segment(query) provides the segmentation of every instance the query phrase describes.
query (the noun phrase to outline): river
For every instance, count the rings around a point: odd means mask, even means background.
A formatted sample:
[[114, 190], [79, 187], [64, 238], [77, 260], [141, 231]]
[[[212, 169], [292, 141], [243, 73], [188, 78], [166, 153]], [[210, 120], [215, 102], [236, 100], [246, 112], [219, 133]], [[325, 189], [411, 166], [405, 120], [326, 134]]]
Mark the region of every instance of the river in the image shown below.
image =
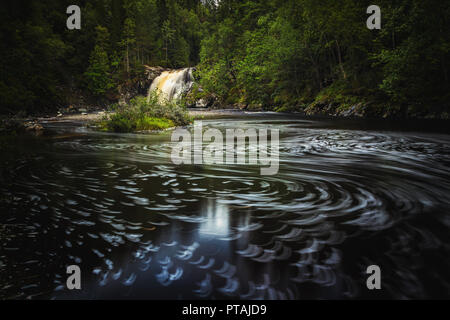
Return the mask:
[[[46, 123], [56, 135], [20, 139], [2, 169], [0, 212], [0, 299], [281, 299], [436, 298], [450, 298], [450, 134], [414, 130], [412, 126], [383, 122], [367, 126], [368, 122], [316, 120], [268, 113], [251, 115], [238, 114], [203, 120], [204, 128], [276, 128], [280, 131], [279, 172], [273, 176], [261, 176], [258, 166], [238, 165], [174, 165], [170, 158], [171, 149], [170, 132], [144, 135], [99, 133], [76, 123]], [[66, 266], [79, 265], [82, 273], [82, 290], [66, 289]], [[382, 290], [368, 290], [366, 268], [377, 264], [381, 269]]]

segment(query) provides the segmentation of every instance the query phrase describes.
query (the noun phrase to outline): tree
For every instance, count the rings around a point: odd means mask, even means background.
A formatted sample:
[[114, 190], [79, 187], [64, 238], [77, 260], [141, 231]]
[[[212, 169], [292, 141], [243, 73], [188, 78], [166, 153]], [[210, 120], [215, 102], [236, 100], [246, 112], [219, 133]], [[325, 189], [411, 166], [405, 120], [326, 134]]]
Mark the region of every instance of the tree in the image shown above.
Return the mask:
[[125, 48], [125, 66], [127, 75], [129, 76], [130, 72], [130, 51], [132, 47], [136, 42], [135, 33], [135, 27], [136, 29], [135, 22], [130, 18], [126, 18], [124, 24], [123, 39], [121, 43], [123, 45], [121, 46]]
[[84, 75], [86, 78], [87, 86], [91, 93], [97, 96], [103, 96], [109, 89], [113, 87], [113, 84], [111, 80], [110, 67], [110, 62], [108, 56], [107, 49], [109, 38], [109, 34], [107, 28], [100, 26], [96, 26], [97, 37], [95, 46], [91, 54], [89, 60], [89, 66]]
[[173, 42], [175, 33], [175, 30], [171, 28], [170, 22], [167, 19], [163, 24], [161, 31], [165, 46], [164, 51], [165, 49], [165, 61], [167, 65], [169, 63], [169, 59], [168, 55], [169, 45]]

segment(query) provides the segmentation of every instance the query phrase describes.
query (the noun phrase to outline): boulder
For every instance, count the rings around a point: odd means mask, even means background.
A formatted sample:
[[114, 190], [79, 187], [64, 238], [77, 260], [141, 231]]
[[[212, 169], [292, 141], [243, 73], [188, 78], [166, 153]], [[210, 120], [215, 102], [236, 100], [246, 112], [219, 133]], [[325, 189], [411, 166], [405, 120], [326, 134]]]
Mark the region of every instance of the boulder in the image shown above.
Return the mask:
[[133, 98], [139, 95], [147, 95], [150, 87], [154, 79], [161, 75], [164, 71], [168, 71], [172, 69], [170, 69], [158, 66], [153, 66], [155, 67], [144, 65], [144, 72], [140, 74], [134, 78], [129, 80], [118, 88], [119, 94], [118, 100], [119, 105], [123, 105], [130, 101]]
[[37, 135], [41, 135], [44, 133], [44, 129], [43, 126], [36, 122], [27, 122], [25, 123], [24, 124], [25, 130], [28, 134], [29, 133]]

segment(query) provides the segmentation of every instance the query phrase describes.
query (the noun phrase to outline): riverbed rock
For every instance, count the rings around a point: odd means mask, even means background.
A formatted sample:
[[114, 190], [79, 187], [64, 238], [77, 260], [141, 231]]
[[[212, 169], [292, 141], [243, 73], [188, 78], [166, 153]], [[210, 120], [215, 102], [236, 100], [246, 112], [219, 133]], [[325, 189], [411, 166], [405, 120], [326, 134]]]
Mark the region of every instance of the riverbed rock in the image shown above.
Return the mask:
[[338, 116], [343, 117], [363, 117], [364, 115], [364, 108], [362, 104], [360, 103], [355, 105], [354, 105], [349, 108], [337, 113]]
[[[259, 111], [263, 110], [263, 105], [260, 103], [256, 104], [257, 103], [253, 104], [250, 104], [246, 106], [246, 109], [250, 111]], [[242, 109], [239, 106], [237, 107], [240, 109]]]
[[195, 103], [195, 107], [200, 108], [204, 108], [208, 107], [208, 102], [207, 100], [202, 98], [202, 99], [197, 100]]
[[130, 100], [139, 95], [143, 95], [146, 96], [151, 85], [154, 79], [155, 79], [165, 71], [170, 71], [171, 69], [158, 66], [152, 66], [144, 65], [144, 71], [139, 74], [138, 75], [122, 84], [118, 89], [119, 94], [117, 98], [120, 105], [123, 105], [129, 102]]
[[208, 94], [208, 95], [195, 101], [193, 107], [204, 108], [213, 108], [218, 102], [218, 100], [216, 96], [211, 94]]
[[247, 104], [241, 103], [235, 103], [233, 106], [234, 109], [244, 110], [248, 109], [249, 106]]
[[25, 130], [28, 134], [29, 133], [36, 135], [42, 135], [44, 132], [44, 127], [40, 124], [36, 122], [25, 122], [24, 124]]
[[327, 116], [329, 115], [326, 110], [328, 106], [328, 104], [323, 102], [315, 102], [311, 104], [305, 109], [306, 114], [309, 116]]
[[147, 79], [150, 83], [153, 82], [154, 79], [160, 75], [165, 71], [169, 71], [170, 69], [159, 66], [157, 66], [153, 67], [145, 65], [147, 66], [144, 66], [145, 70], [145, 75]]

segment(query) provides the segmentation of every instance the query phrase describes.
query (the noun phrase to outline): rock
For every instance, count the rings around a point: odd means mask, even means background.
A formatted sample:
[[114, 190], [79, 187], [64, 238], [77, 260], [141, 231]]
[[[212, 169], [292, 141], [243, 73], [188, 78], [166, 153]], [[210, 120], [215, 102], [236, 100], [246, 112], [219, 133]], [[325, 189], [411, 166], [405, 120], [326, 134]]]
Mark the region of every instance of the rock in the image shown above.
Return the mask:
[[147, 95], [150, 87], [154, 79], [161, 75], [165, 71], [170, 71], [171, 69], [166, 68], [158, 66], [153, 67], [146, 65], [144, 67], [144, 72], [141, 73], [119, 86], [118, 91], [118, 96], [110, 100], [118, 100], [119, 105], [125, 105], [133, 98], [139, 95]]
[[43, 126], [36, 122], [27, 122], [25, 123], [24, 124], [25, 130], [27, 133], [31, 133], [37, 135], [42, 135], [44, 131], [44, 130]]
[[249, 106], [243, 103], [235, 103], [232, 105], [232, 109], [235, 109], [244, 110], [248, 108], [249, 108]]
[[170, 69], [158, 66], [153, 67], [149, 66], [145, 65], [147, 66], [144, 66], [145, 70], [146, 78], [150, 83], [153, 82], [154, 79], [160, 75], [165, 71], [169, 71]]
[[[262, 104], [251, 104], [247, 106], [247, 109], [251, 111], [261, 111], [263, 106]], [[242, 104], [238, 104], [238, 108], [241, 109]]]
[[83, 113], [87, 113], [87, 109], [85, 108], [78, 108], [78, 112]]
[[353, 105], [350, 107], [344, 110], [337, 112], [335, 115], [342, 117], [357, 117], [361, 118], [365, 116], [365, 107], [362, 102], [357, 104]]
[[341, 111], [339, 115], [343, 117], [349, 117], [354, 115], [356, 108], [356, 106], [353, 106], [348, 109], [343, 111]]
[[195, 103], [195, 107], [202, 108], [206, 108], [208, 106], [208, 102], [207, 100], [202, 98], [202, 99], [197, 100]]
[[305, 111], [308, 116], [316, 116], [318, 115], [322, 116], [327, 115], [326, 109], [327, 105], [326, 103], [322, 102], [315, 102], [306, 107]]
[[[185, 97], [186, 97], [190, 108], [210, 108], [214, 106], [218, 100], [216, 96], [212, 94], [209, 94], [201, 98], [197, 98], [195, 97], [196, 93], [192, 91], [187, 93]], [[197, 92], [200, 92], [200, 88], [198, 87], [195, 89], [199, 91]]]
[[336, 112], [336, 104], [334, 103], [329, 103], [325, 110], [328, 115], [334, 115]]

